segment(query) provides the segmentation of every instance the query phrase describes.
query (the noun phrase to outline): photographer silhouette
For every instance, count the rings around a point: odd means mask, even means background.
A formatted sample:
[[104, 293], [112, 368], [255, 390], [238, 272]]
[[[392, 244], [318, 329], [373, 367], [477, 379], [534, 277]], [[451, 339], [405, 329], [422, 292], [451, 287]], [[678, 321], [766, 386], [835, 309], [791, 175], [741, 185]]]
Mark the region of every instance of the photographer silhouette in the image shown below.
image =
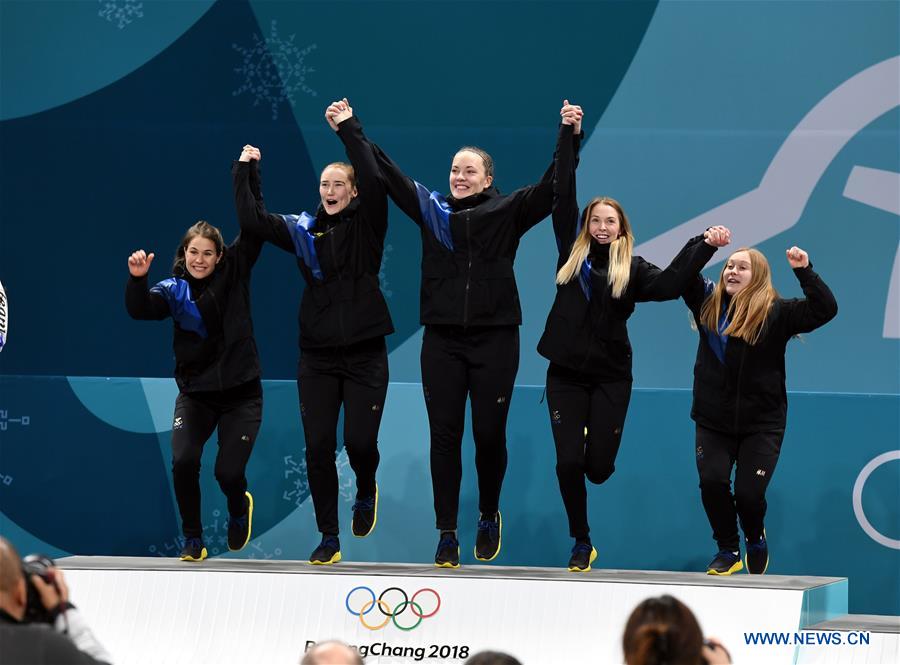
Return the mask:
[[[9, 541], [0, 536], [0, 661], [0, 665], [13, 664], [76, 664], [111, 663], [111, 656], [97, 640], [76, 608], [69, 600], [68, 589], [62, 572], [53, 566], [51, 560], [44, 558], [28, 557], [27, 568], [30, 575], [30, 583], [37, 595], [32, 592], [32, 607], [28, 607], [29, 594], [22, 559]], [[33, 607], [35, 601], [43, 607]]]

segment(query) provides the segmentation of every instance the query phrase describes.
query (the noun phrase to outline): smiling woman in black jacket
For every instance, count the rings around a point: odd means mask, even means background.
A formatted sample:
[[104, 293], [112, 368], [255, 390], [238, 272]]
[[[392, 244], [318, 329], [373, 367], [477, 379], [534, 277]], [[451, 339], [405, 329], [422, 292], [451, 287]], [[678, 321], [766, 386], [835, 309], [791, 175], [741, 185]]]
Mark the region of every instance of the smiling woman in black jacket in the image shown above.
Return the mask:
[[507, 465], [506, 424], [519, 358], [519, 330], [521, 311], [513, 265], [521, 236], [550, 214], [552, 195], [552, 165], [539, 183], [502, 196], [494, 186], [493, 160], [484, 150], [471, 146], [461, 148], [453, 157], [449, 175], [450, 196], [432, 190], [406, 176], [390, 158], [358, 132], [347, 137], [373, 150], [387, 191], [398, 207], [420, 227], [422, 242], [420, 321], [425, 327], [421, 356], [422, 380], [430, 428], [430, 460], [437, 528], [441, 533], [435, 557], [437, 567], [459, 567], [459, 543], [456, 530], [462, 469], [461, 454], [466, 398], [470, 398], [479, 490], [479, 516], [474, 553], [478, 560], [490, 561], [500, 553], [502, 525], [498, 502]]
[[185, 540], [180, 559], [199, 562], [208, 556], [202, 537], [200, 486], [199, 482], [200, 460], [204, 444], [218, 426], [218, 451], [214, 474], [228, 501], [228, 549], [241, 550], [249, 540], [252, 529], [253, 498], [247, 490], [245, 471], [261, 423], [262, 395], [258, 355], [250, 315], [249, 285], [251, 270], [261, 250], [261, 241], [243, 233], [227, 248], [218, 229], [202, 220], [189, 228], [178, 248], [171, 277], [148, 289], [147, 275], [155, 254], [137, 250], [127, 259], [130, 275], [126, 289], [126, 308], [132, 319], [159, 320], [171, 317], [174, 322], [175, 377], [180, 391], [176, 401], [172, 435], [174, 486]]
[[[812, 268], [806, 252], [794, 246], [785, 252], [806, 299], [780, 299], [773, 286], [768, 261], [759, 250], [743, 248], [733, 253], [724, 266], [718, 284], [699, 276], [691, 282], [683, 297], [698, 324], [699, 342], [694, 372], [692, 416], [696, 423], [696, 460], [700, 479], [701, 497], [719, 549], [706, 571], [713, 575], [729, 575], [742, 569], [737, 521], [739, 517], [745, 538], [747, 570], [752, 574], [765, 574], [769, 559], [764, 524], [766, 506], [765, 493], [779, 457], [786, 421], [787, 405], [784, 356], [789, 338], [821, 327], [838, 313], [834, 295]], [[736, 463], [734, 494], [729, 480]]]
[[241, 228], [294, 255], [305, 285], [299, 311], [300, 351], [298, 382], [301, 415], [306, 441], [307, 474], [321, 540], [308, 560], [315, 565], [329, 565], [341, 560], [338, 514], [338, 476], [335, 460], [339, 411], [344, 407], [344, 440], [349, 462], [356, 476], [357, 492], [351, 527], [353, 535], [363, 538], [371, 533], [377, 521], [378, 493], [375, 474], [380, 460], [377, 440], [388, 383], [386, 336], [394, 331], [387, 305], [380, 289], [379, 274], [387, 225], [387, 196], [379, 178], [371, 149], [347, 137], [362, 130], [346, 102], [335, 102], [326, 109], [326, 119], [345, 144], [350, 163], [334, 162], [323, 170], [320, 180], [320, 203], [314, 215], [303, 212], [296, 216], [268, 213], [258, 183], [259, 148], [247, 145], [233, 167], [234, 196]]
[[629, 220], [619, 203], [605, 196], [592, 199], [579, 217], [575, 179], [576, 159], [569, 136], [580, 131], [582, 110], [565, 102], [562, 111], [563, 118], [556, 156], [556, 177], [554, 181], [553, 224], [558, 246], [557, 293], [537, 351], [551, 361], [547, 373], [547, 399], [557, 457], [556, 471], [574, 545], [567, 569], [573, 572], [588, 572], [597, 555], [589, 536], [585, 479], [600, 485], [613, 474], [632, 389], [632, 354], [626, 324], [637, 302], [675, 300], [721, 245], [727, 244], [730, 234], [724, 227], [714, 227], [701, 236], [692, 238], [664, 271], [631, 253], [634, 240]]

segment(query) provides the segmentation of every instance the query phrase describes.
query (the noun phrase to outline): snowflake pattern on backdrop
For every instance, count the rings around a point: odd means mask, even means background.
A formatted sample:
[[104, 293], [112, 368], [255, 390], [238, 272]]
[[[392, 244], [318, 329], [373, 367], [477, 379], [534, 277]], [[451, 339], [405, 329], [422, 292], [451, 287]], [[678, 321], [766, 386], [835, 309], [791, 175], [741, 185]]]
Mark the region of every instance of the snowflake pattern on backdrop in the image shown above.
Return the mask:
[[379, 273], [378, 274], [381, 290], [386, 298], [391, 298], [393, 291], [388, 288], [390, 283], [386, 275], [386, 264], [389, 259], [389, 253], [393, 251], [393, 246], [389, 244], [384, 247], [384, 250]]
[[318, 94], [306, 84], [307, 74], [316, 71], [305, 64], [305, 57], [317, 47], [315, 43], [302, 48], [294, 44], [295, 34], [286, 39], [279, 37], [277, 30], [277, 21], [272, 20], [270, 35], [261, 40], [254, 32], [253, 37], [255, 44], [247, 48], [232, 43], [232, 48], [242, 55], [241, 65], [234, 70], [243, 77], [243, 84], [233, 92], [234, 97], [248, 92], [255, 98], [253, 105], [257, 106], [262, 102], [270, 103], [272, 112], [272, 119], [276, 120], [278, 116], [278, 105], [285, 101], [295, 104], [295, 95], [299, 90], [314, 97]]
[[101, 6], [98, 12], [98, 16], [105, 19], [109, 22], [115, 22], [120, 30], [138, 18], [143, 18], [143, 2], [136, 2], [133, 0], [97, 0]]
[[[291, 502], [298, 507], [310, 494], [305, 456], [298, 461], [294, 460], [293, 455], [284, 456], [285, 467], [284, 472], [284, 478], [289, 481], [289, 487], [283, 491], [283, 500]], [[354, 497], [353, 487], [354, 483], [354, 477], [345, 448], [337, 454], [336, 465], [338, 473], [338, 487], [340, 498], [346, 503], [353, 501]]]
[[[213, 512], [213, 522], [204, 525], [202, 538], [210, 556], [215, 556], [229, 551], [227, 538], [228, 522], [227, 516], [223, 517], [223, 511], [216, 508]], [[249, 543], [246, 558], [251, 559], [267, 559], [280, 558], [282, 552], [281, 548], [268, 549], [263, 543], [262, 539], [254, 539]], [[183, 535], [159, 545], [150, 545], [148, 549], [151, 555], [163, 557], [173, 557], [178, 556], [184, 543]]]

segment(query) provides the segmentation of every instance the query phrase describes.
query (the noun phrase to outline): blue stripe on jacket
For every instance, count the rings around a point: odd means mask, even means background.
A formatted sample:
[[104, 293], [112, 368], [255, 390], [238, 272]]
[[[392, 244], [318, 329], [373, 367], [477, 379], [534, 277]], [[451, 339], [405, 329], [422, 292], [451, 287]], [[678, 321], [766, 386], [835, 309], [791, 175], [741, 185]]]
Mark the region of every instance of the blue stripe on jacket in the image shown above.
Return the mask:
[[304, 212], [297, 215], [292, 214], [284, 215], [279, 215], [287, 227], [294, 245], [296, 255], [303, 260], [316, 279], [324, 281], [324, 276], [319, 263], [314, 243], [314, 235], [310, 232], [316, 221], [315, 217]]
[[182, 329], [195, 332], [205, 339], [208, 335], [207, 330], [195, 301], [191, 297], [190, 285], [186, 280], [173, 277], [160, 282], [151, 288], [150, 292], [162, 296], [168, 303], [172, 317]]
[[424, 222], [441, 244], [452, 252], [454, 248], [450, 230], [449, 218], [452, 211], [444, 196], [437, 192], [431, 192], [422, 184], [415, 182], [420, 211]]
[[[723, 303], [722, 309], [718, 323], [718, 330], [714, 333], [705, 327], [701, 326], [706, 335], [709, 346], [722, 364], [725, 365], [725, 352], [728, 340], [728, 336], [722, 334], [729, 324], [727, 317], [727, 304]], [[704, 276], [704, 283], [705, 297], [709, 297], [715, 288], [715, 284]]]

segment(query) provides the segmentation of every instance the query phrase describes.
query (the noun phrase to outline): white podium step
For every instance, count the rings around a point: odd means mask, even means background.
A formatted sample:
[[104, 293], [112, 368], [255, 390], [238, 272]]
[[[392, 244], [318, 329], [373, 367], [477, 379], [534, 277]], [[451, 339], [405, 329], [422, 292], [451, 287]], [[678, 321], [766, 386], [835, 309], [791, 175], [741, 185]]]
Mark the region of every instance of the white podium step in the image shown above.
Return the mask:
[[875, 615], [846, 615], [810, 626], [809, 630], [815, 632], [817, 638], [813, 643], [801, 645], [798, 655], [798, 663], [811, 664], [866, 663], [893, 664], [900, 662], [900, 617]]
[[795, 640], [785, 644], [757, 637], [776, 634], [803, 635], [799, 631], [846, 614], [848, 585], [845, 578], [736, 575], [726, 579], [695, 573], [617, 570], [597, 570], [577, 575], [561, 569], [488, 566], [469, 566], [454, 570], [407, 564], [338, 564], [326, 568], [293, 561], [216, 559], [193, 565], [173, 559], [116, 557], [67, 557], [57, 562], [65, 571], [75, 601], [118, 665], [202, 663], [297, 663], [305, 648], [317, 641], [336, 638], [358, 647], [368, 664], [431, 663], [461, 663], [477, 650], [496, 649], [512, 653], [527, 665], [557, 665], [622, 662], [621, 633], [631, 609], [647, 597], [671, 593], [693, 609], [705, 633], [723, 640], [737, 663], [794, 663], [800, 654]]

